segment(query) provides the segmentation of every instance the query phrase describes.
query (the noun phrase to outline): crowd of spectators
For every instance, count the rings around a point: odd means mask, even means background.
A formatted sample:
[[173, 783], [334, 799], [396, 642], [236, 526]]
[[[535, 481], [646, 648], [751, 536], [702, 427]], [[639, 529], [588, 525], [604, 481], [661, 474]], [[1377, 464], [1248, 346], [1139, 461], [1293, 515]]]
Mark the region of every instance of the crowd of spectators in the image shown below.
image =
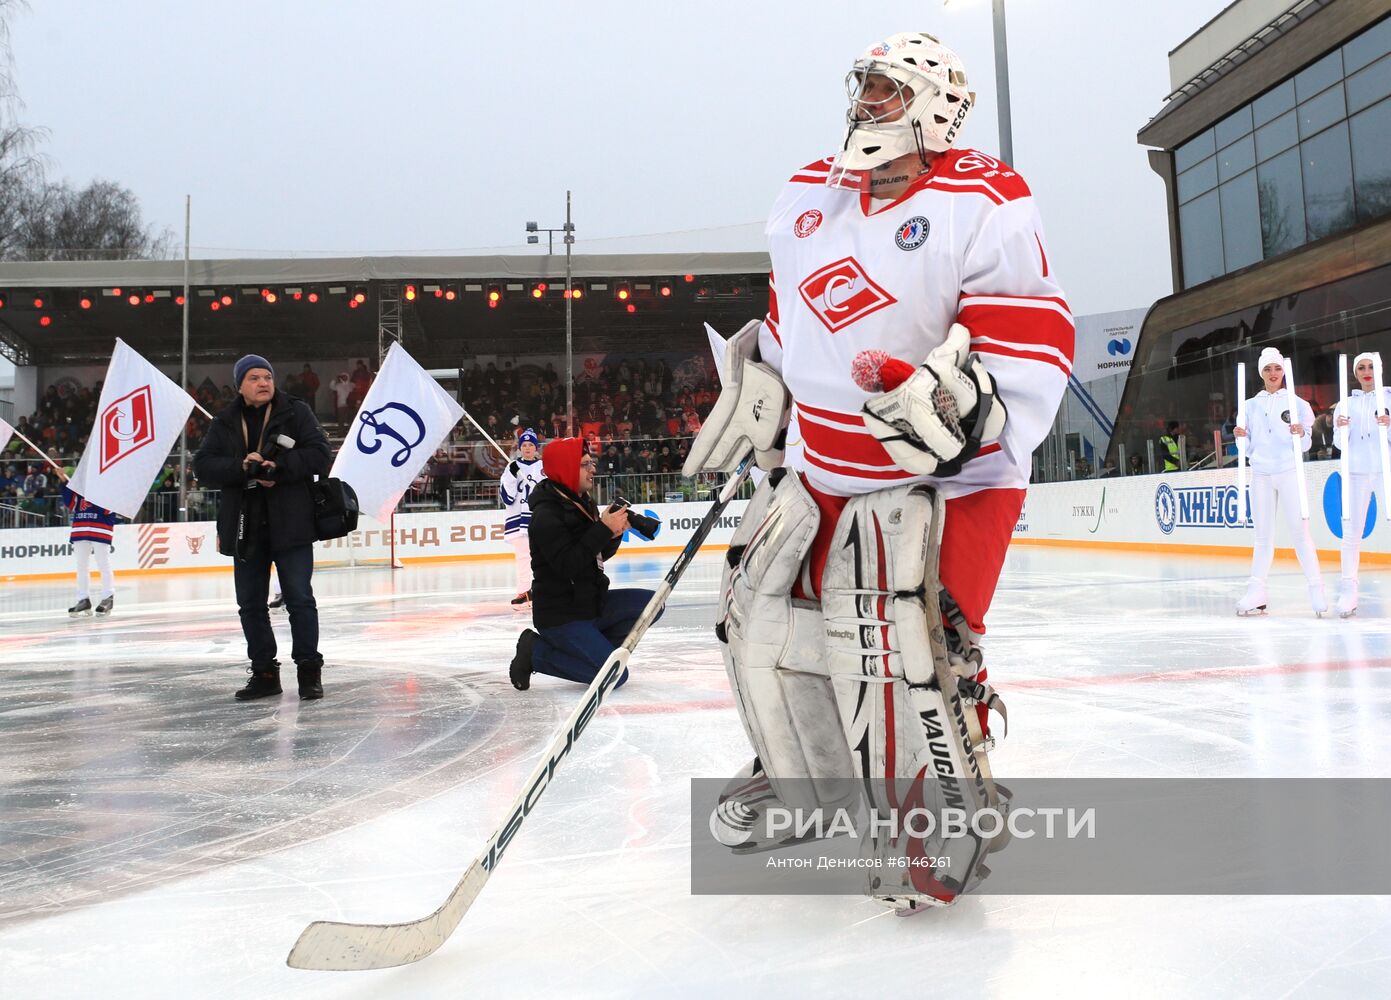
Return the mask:
[[[598, 461], [600, 477], [626, 477], [609, 481], [632, 500], [660, 500], [665, 491], [656, 476], [678, 473], [694, 436], [716, 400], [719, 391], [706, 366], [692, 361], [675, 369], [664, 359], [633, 358], [589, 367], [575, 385], [576, 432], [585, 438]], [[463, 372], [460, 397], [470, 412], [505, 450], [513, 451], [516, 435], [529, 426], [536, 429], [544, 441], [566, 434], [566, 389], [553, 363], [540, 364], [475, 364]], [[83, 452], [95, 420], [102, 383], [82, 387], [67, 379], [46, 388], [34, 414], [18, 417], [17, 430], [38, 445], [70, 476]], [[360, 359], [325, 382], [309, 363], [279, 376], [282, 390], [304, 400], [324, 418], [332, 437], [340, 441], [376, 374]], [[415, 499], [444, 503], [454, 483], [496, 480], [503, 465], [490, 449], [479, 448], [473, 426], [463, 421], [431, 461], [416, 484]], [[0, 502], [61, 522], [61, 477], [16, 437], [0, 457]], [[180, 465], [175, 453], [152, 482], [150, 520], [175, 518]], [[186, 389], [203, 408], [215, 415], [236, 397], [231, 385], [205, 380]], [[195, 410], [186, 427], [189, 453], [195, 452], [206, 429], [206, 420]], [[189, 470], [187, 483], [193, 507], [199, 505], [199, 485]], [[475, 497], [487, 496], [486, 488], [472, 491]]]
[[[629, 359], [612, 364], [598, 364], [575, 381], [576, 430], [590, 443], [591, 451], [598, 454], [615, 445], [621, 455], [626, 443], [651, 442], [655, 450], [663, 443], [690, 438], [698, 431], [718, 395], [704, 366], [683, 364], [681, 378], [665, 360]], [[472, 415], [486, 414], [488, 431], [498, 439], [531, 426], [545, 439], [566, 435], [566, 390], [553, 365], [516, 367], [507, 361], [500, 370], [494, 362], [464, 370], [461, 397]]]
[[[719, 396], [716, 384], [703, 364], [691, 362], [674, 369], [665, 360], [637, 358], [592, 366], [575, 384], [575, 428], [599, 463], [596, 472], [600, 491], [619, 493], [634, 501], [657, 502], [678, 485], [671, 476], [680, 472], [691, 441]], [[530, 426], [546, 441], [566, 434], [566, 389], [553, 364], [516, 366], [506, 362], [472, 366], [464, 371], [460, 395], [465, 406], [493, 440], [510, 453], [517, 435]], [[454, 484], [496, 479], [503, 465], [491, 448], [465, 444], [478, 438], [466, 421], [426, 467], [407, 502], [445, 503]], [[472, 491], [469, 498], [485, 496], [486, 492]]]

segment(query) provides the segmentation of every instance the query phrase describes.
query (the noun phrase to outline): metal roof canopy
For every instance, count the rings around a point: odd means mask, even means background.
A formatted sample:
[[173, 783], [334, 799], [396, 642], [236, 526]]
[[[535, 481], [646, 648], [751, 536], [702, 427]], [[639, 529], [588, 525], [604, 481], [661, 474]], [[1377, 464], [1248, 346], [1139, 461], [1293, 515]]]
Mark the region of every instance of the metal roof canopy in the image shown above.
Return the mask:
[[[191, 260], [190, 286], [283, 285], [423, 280], [553, 280], [564, 276], [564, 255], [527, 254], [474, 256], [387, 257]], [[0, 263], [0, 288], [183, 287], [184, 264], [183, 260], [151, 260]], [[731, 252], [721, 253], [623, 254], [574, 254], [573, 276], [582, 279], [656, 277], [686, 274], [713, 275], [767, 272], [771, 262], [766, 252]]]
[[[455, 365], [461, 357], [510, 349], [517, 354], [552, 351], [563, 332], [563, 255], [205, 260], [191, 262], [190, 358], [196, 362], [277, 350], [282, 357], [367, 356], [378, 354], [383, 308], [390, 302], [401, 311], [399, 331], [423, 365]], [[18, 365], [97, 364], [107, 359], [113, 338], [120, 337], [158, 364], [179, 359], [183, 310], [173, 299], [183, 288], [183, 260], [0, 263], [0, 289], [11, 299], [0, 312], [0, 353]], [[731, 330], [764, 311], [769, 260], [765, 253], [576, 255], [573, 276], [591, 292], [577, 308], [574, 330], [590, 350], [613, 349], [614, 345], [666, 343], [681, 349], [705, 346], [703, 323]], [[329, 295], [316, 305], [282, 296], [279, 305], [262, 302], [260, 288], [324, 290], [361, 289], [369, 295], [365, 309], [346, 309], [347, 294]], [[458, 299], [446, 302], [426, 293], [410, 304], [399, 301], [401, 285], [460, 285]], [[496, 284], [505, 289], [503, 307], [491, 310], [480, 288]], [[212, 291], [233, 296], [235, 304], [218, 312], [209, 311]], [[125, 292], [160, 295], [155, 303], [126, 306]], [[617, 284], [630, 284], [637, 313], [612, 293]], [[540, 280], [551, 287], [541, 300], [517, 289]], [[706, 293], [712, 279], [717, 285], [733, 280], [735, 294]], [[27, 291], [44, 294], [45, 307], [32, 308], [23, 300]], [[656, 289], [662, 280], [672, 283], [674, 294], [658, 298]], [[91, 296], [93, 308], [79, 308], [79, 291]], [[100, 294], [117, 286], [124, 290], [120, 299]], [[681, 281], [684, 275], [694, 275], [700, 283]]]

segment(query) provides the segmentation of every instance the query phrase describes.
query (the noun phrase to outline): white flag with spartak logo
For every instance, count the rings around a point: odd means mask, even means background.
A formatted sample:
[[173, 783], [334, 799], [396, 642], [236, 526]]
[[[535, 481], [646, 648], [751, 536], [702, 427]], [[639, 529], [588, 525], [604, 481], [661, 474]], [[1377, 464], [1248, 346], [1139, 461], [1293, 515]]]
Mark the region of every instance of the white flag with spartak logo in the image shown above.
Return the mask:
[[394, 343], [349, 428], [330, 474], [349, 483], [357, 494], [361, 513], [380, 521], [387, 521], [403, 494], [463, 414], [463, 408], [398, 343]]
[[7, 447], [13, 436], [13, 428], [4, 420], [0, 418], [0, 452], [3, 452]]
[[192, 397], [121, 340], [117, 339], [98, 405], [96, 421], [70, 484], [72, 490], [92, 503], [133, 520], [175, 444], [195, 403]]

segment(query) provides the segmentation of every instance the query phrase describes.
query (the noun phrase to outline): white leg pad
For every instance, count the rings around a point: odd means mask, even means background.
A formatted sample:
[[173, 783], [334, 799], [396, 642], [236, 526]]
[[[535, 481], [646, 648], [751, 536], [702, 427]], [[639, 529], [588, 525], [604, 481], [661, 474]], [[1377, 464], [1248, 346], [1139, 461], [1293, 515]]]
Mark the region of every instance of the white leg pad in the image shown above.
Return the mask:
[[821, 613], [813, 603], [793, 600], [790, 594], [815, 536], [821, 514], [798, 477], [778, 469], [759, 486], [733, 538], [723, 578], [721, 612], [717, 629], [740, 717], [777, 797], [790, 807], [807, 809], [844, 802], [853, 773], [826, 664]]
[[[822, 579], [822, 603], [830, 671], [855, 774], [863, 778], [870, 803], [881, 816], [916, 805], [935, 811], [943, 807], [963, 809], [967, 817], [998, 802], [994, 786], [978, 760], [970, 718], [975, 709], [961, 699], [941, 620], [938, 560], [946, 506], [935, 491], [922, 485], [887, 489], [851, 499], [840, 516]], [[908, 895], [929, 903], [951, 902], [975, 877], [990, 843], [972, 835], [954, 840], [877, 845], [883, 853], [950, 855], [952, 864], [945, 869], [908, 868], [903, 886], [870, 885], [874, 895]]]

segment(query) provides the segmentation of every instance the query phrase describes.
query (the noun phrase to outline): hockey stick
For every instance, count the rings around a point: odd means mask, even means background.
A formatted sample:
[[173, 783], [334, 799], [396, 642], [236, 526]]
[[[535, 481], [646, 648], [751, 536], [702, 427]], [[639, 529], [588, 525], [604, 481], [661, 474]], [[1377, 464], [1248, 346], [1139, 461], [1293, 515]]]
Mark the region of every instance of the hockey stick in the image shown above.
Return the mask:
[[409, 964], [434, 953], [447, 939], [472, 905], [562, 762], [596, 714], [607, 693], [617, 684], [632, 652], [662, 608], [669, 595], [723, 511], [750, 473], [753, 463], [750, 454], [724, 488], [675, 561], [620, 647], [610, 654], [576, 707], [547, 749], [483, 852], [473, 862], [443, 904], [430, 915], [412, 922], [393, 924], [358, 924], [324, 921], [314, 922], [303, 931], [286, 960], [294, 968], [334, 971], [379, 969]]

